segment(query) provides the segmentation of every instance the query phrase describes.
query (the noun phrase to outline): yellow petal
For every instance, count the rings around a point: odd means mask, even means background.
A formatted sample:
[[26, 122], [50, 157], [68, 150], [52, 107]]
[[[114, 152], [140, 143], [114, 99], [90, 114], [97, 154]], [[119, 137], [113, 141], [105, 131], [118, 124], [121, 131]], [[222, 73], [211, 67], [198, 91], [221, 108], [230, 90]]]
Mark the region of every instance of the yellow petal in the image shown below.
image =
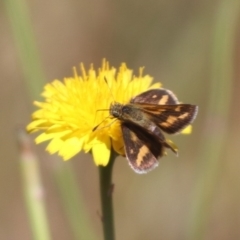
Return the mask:
[[119, 155], [125, 156], [125, 152], [123, 138], [119, 138], [119, 139], [115, 141], [116, 140], [112, 140], [112, 146], [116, 153], [121, 154]]
[[170, 140], [171, 139], [166, 139], [166, 142], [171, 146], [172, 150], [174, 150], [176, 155], [178, 156], [178, 147], [174, 144], [175, 143]]
[[81, 151], [83, 142], [83, 138], [80, 139], [76, 137], [68, 139], [67, 139], [62, 146], [58, 154], [63, 157], [64, 160], [68, 160]]
[[48, 145], [46, 149], [50, 154], [53, 154], [57, 152], [62, 148], [64, 141], [59, 138], [54, 138]]
[[192, 125], [190, 125], [188, 126], [181, 131], [182, 134], [190, 134], [192, 131]]
[[47, 123], [46, 122], [46, 120], [44, 119], [38, 119], [40, 120], [35, 120], [33, 121], [29, 124], [28, 124], [26, 128], [29, 133], [31, 133], [39, 130], [39, 125]]
[[55, 133], [47, 133], [45, 132], [39, 135], [35, 140], [36, 144], [38, 144], [42, 142], [46, 141], [53, 138], [59, 138], [71, 132], [70, 130], [66, 130], [61, 132]]
[[110, 156], [111, 146], [110, 138], [107, 136], [105, 136], [103, 140], [102, 138], [101, 140], [102, 141], [96, 144], [92, 147], [92, 152], [95, 163], [98, 167], [99, 165], [106, 166], [108, 164]]

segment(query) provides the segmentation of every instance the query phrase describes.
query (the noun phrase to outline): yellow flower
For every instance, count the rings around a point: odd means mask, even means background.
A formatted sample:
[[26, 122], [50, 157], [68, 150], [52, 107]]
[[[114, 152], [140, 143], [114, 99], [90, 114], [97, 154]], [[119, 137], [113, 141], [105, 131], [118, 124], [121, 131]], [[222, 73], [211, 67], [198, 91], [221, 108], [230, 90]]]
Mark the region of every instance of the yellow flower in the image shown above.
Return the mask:
[[[35, 101], [34, 103], [39, 109], [32, 114], [32, 121], [27, 127], [28, 132], [43, 131], [36, 139], [36, 143], [40, 143], [49, 140], [51, 140], [46, 149], [52, 154], [57, 152], [64, 160], [68, 160], [81, 151], [87, 152], [91, 151], [93, 155], [96, 165], [107, 165], [110, 157], [110, 153], [112, 148], [120, 155], [124, 155], [123, 140], [119, 121], [113, 121], [109, 116], [109, 111], [103, 111], [109, 109], [111, 102], [115, 101], [123, 104], [129, 102], [131, 98], [151, 88], [158, 88], [162, 85], [158, 83], [151, 85], [153, 79], [148, 75], [143, 75], [143, 68], [140, 68], [138, 76], [134, 76], [132, 70], [128, 69], [125, 63], [122, 63], [118, 71], [114, 68], [109, 66], [108, 62], [103, 60], [101, 68], [96, 72], [92, 65], [87, 73], [82, 63], [81, 66], [81, 75], [78, 75], [77, 71], [74, 67], [74, 77], [70, 78], [65, 78], [63, 82], [56, 80], [46, 85], [42, 94], [45, 99], [44, 103]], [[99, 125], [98, 129], [93, 132], [93, 128]]]
[[[27, 126], [28, 133], [43, 130], [43, 133], [36, 138], [36, 143], [40, 143], [44, 141], [51, 140], [46, 149], [52, 154], [57, 152], [64, 160], [68, 160], [82, 150], [86, 152], [92, 151], [94, 158], [96, 164], [106, 166], [109, 160], [111, 147], [118, 153], [122, 155], [124, 154], [123, 142], [120, 127], [119, 121], [114, 121], [109, 118], [109, 111], [101, 111], [101, 109], [109, 109], [111, 102], [116, 101], [121, 103], [125, 103], [129, 102], [131, 98], [148, 89], [152, 81], [152, 77], [148, 75], [143, 76], [143, 67], [139, 71], [139, 76], [133, 76], [133, 72], [123, 63], [117, 72], [115, 68], [109, 66], [108, 62], [103, 59], [102, 67], [96, 72], [92, 65], [87, 73], [82, 63], [81, 65], [81, 76], [78, 75], [76, 69], [74, 69], [74, 78], [65, 78], [63, 82], [56, 80], [46, 85], [42, 94], [45, 99], [45, 102], [33, 102], [40, 109], [34, 112], [32, 116], [33, 121]], [[92, 131], [92, 129], [100, 123], [99, 130]], [[151, 86], [155, 88], [160, 87], [160, 82]]]

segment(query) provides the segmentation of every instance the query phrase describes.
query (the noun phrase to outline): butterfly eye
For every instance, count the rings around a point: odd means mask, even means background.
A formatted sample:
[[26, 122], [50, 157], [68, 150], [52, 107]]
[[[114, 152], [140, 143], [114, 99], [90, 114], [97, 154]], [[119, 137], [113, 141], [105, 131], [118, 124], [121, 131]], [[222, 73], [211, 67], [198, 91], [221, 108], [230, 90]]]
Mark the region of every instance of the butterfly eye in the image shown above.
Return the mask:
[[111, 115], [116, 118], [121, 118], [123, 109], [123, 105], [119, 103], [113, 103], [115, 104], [111, 104], [110, 109], [110, 115]]

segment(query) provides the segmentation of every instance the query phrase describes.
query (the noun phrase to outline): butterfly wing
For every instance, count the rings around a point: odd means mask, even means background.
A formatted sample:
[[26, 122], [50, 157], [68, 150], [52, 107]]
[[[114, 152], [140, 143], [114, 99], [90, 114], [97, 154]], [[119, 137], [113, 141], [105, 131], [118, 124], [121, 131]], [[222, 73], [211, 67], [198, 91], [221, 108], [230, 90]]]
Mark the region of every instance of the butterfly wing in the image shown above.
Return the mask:
[[175, 95], [170, 91], [166, 89], [153, 89], [145, 92], [137, 96], [130, 101], [140, 108], [148, 115], [148, 118], [161, 128], [164, 131], [169, 134], [173, 134], [179, 132], [187, 126], [194, 120], [196, 116], [199, 108], [195, 105], [187, 104], [179, 104], [179, 103]]
[[140, 127], [130, 123], [122, 123], [121, 128], [122, 126], [123, 137], [124, 141], [126, 157], [130, 165], [136, 173], [146, 173], [151, 170], [158, 166], [158, 158], [163, 155], [164, 151], [163, 144], [158, 141], [151, 135], [147, 132], [143, 131]]
[[178, 132], [182, 130], [190, 124], [192, 123], [196, 116], [198, 111], [198, 107], [196, 105], [184, 104], [180, 104], [176, 105], [164, 105], [160, 107], [161, 106], [155, 105], [157, 106], [151, 105], [147, 106], [145, 105], [141, 107], [143, 107], [143, 111], [147, 114], [149, 118], [165, 132], [169, 134], [173, 134]]
[[147, 91], [142, 93], [131, 99], [130, 103], [141, 103], [159, 105], [167, 105], [178, 104], [179, 102], [176, 96], [169, 90], [167, 89], [160, 88], [156, 89], [151, 89]]

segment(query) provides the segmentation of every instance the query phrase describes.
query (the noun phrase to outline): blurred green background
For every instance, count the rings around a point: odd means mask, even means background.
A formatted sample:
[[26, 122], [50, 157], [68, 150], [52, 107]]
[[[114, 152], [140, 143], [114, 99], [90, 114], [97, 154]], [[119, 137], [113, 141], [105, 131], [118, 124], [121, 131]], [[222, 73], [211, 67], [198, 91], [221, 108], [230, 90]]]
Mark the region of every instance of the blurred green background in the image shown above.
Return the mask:
[[[104, 56], [113, 66], [118, 67], [122, 61], [136, 71], [140, 66], [145, 66], [145, 73], [153, 76], [155, 81], [161, 81], [164, 87], [173, 90], [182, 102], [199, 105], [199, 111], [191, 136], [179, 135], [170, 137], [179, 147], [180, 153], [178, 158], [169, 152], [168, 156], [161, 159], [157, 169], [145, 175], [137, 175], [130, 168], [124, 158], [118, 158], [114, 166], [113, 181], [115, 185], [114, 194], [114, 203], [116, 240], [151, 240], [240, 239], [240, 140], [239, 136], [240, 130], [239, 92], [240, 88], [240, 0], [188, 0], [112, 1], [108, 0], [92, 1], [23, 1], [6, 0], [0, 2], [0, 76], [1, 86], [0, 90], [1, 134], [0, 157], [1, 161], [0, 174], [0, 239], [17, 240], [37, 239], [32, 231], [24, 196], [25, 186], [23, 178], [21, 150], [17, 144], [18, 130], [30, 122], [30, 116], [34, 109], [32, 101], [39, 98], [45, 82], [72, 76], [72, 68], [82, 62], [88, 67], [93, 62], [95, 67], [99, 67]], [[46, 144], [34, 145], [34, 136], [31, 136], [31, 146], [37, 156], [42, 184], [36, 199], [45, 201], [47, 221], [51, 239], [78, 239], [89, 240], [102, 239], [101, 213], [99, 194], [98, 170], [89, 155], [81, 154], [70, 161], [64, 163], [56, 156], [50, 156], [45, 151]]]

